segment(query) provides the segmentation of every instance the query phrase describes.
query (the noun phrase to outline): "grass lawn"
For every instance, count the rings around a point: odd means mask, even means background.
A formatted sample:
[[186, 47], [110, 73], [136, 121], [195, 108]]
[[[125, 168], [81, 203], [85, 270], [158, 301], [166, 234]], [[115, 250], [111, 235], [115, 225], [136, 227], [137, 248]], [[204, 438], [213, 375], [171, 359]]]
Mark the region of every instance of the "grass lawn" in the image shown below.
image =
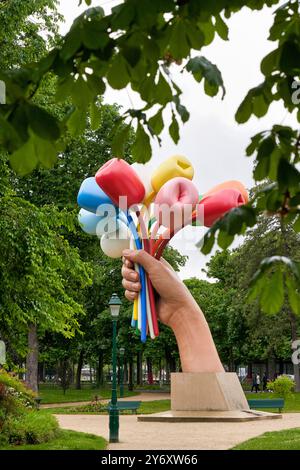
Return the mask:
[[[110, 398], [111, 394], [111, 388], [102, 388], [98, 389], [85, 386], [80, 390], [77, 390], [73, 388], [67, 389], [64, 396], [62, 388], [57, 387], [49, 386], [41, 384], [39, 388], [39, 395], [42, 399], [42, 404], [61, 403], [73, 402], [88, 401], [92, 401], [96, 395], [100, 398]], [[131, 396], [138, 395], [138, 392], [130, 392], [125, 389], [124, 392], [124, 396]]]
[[[41, 410], [43, 413], [58, 414], [107, 414], [107, 411], [91, 411], [90, 406], [80, 406], [66, 407], [68, 406], [61, 408], [50, 408]], [[166, 411], [170, 409], [171, 405], [170, 400], [153, 400], [155, 401], [143, 402], [138, 410], [138, 414], [148, 414]], [[131, 411], [124, 411], [120, 414], [131, 414]]]
[[233, 450], [300, 450], [300, 428], [295, 428], [295, 429], [273, 432], [269, 432], [265, 433], [258, 437], [249, 440], [244, 442], [233, 448]]
[[14, 446], [0, 447], [0, 450], [101, 450], [106, 449], [107, 441], [103, 438], [95, 435], [72, 431], [66, 430], [60, 430], [59, 436], [52, 440], [44, 443], [31, 445], [27, 444], [27, 445]]
[[[300, 412], [300, 394], [299, 392], [297, 393], [293, 393], [289, 398], [285, 400], [285, 405], [283, 411], [284, 412]], [[266, 393], [260, 392], [262, 393], [246, 393], [247, 400], [248, 399], [269, 399], [276, 398], [276, 395], [272, 393]], [[271, 411], [273, 410], [268, 409], [265, 411]], [[279, 411], [277, 409], [273, 411]]]

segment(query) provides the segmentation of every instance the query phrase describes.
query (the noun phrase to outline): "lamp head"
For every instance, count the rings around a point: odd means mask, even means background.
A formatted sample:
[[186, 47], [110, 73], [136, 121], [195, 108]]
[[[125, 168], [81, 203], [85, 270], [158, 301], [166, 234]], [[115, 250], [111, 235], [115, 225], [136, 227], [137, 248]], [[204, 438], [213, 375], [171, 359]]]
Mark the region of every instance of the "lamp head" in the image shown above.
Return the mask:
[[120, 308], [122, 304], [122, 303], [118, 296], [114, 293], [111, 297], [109, 303], [111, 314], [113, 318], [117, 318], [119, 314]]

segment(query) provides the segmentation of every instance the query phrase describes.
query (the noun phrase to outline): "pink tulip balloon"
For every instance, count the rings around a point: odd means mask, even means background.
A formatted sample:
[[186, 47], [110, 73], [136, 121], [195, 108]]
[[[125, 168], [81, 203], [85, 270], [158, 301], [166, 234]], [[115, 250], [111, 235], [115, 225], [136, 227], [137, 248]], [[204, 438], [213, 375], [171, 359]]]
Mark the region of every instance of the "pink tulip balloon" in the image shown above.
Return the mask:
[[172, 230], [176, 228], [182, 227], [191, 221], [191, 217], [193, 210], [199, 199], [199, 195], [198, 190], [192, 182], [186, 178], [182, 177], [176, 177], [166, 182], [159, 191], [155, 199], [155, 215], [159, 223]]

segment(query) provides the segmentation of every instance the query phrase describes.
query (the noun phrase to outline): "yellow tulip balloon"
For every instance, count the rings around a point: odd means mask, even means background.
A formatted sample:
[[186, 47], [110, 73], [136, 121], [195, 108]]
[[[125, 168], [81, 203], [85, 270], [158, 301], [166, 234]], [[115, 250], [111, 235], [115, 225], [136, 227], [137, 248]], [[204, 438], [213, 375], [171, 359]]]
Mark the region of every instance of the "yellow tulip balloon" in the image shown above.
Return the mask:
[[194, 175], [194, 169], [191, 163], [185, 156], [179, 155], [175, 155], [162, 162], [152, 175], [151, 180], [151, 184], [154, 191], [146, 195], [146, 205], [150, 204], [153, 199], [158, 192], [165, 183], [171, 179], [178, 177], [183, 177], [192, 180]]

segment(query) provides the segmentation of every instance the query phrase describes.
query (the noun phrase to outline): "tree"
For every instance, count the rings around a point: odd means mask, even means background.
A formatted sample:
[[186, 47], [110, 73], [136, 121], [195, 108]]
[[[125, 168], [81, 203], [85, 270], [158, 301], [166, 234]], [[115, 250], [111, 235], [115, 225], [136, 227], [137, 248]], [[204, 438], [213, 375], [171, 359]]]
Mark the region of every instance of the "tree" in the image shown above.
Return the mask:
[[24, 65], [40, 59], [47, 51], [47, 47], [53, 47], [58, 38], [58, 22], [62, 19], [57, 10], [57, 0], [28, 0], [25, 2], [21, 0], [9, 0], [1, 3], [0, 8], [0, 22], [1, 26], [0, 37], [1, 48], [0, 53], [0, 70], [10, 69]]
[[76, 249], [72, 248], [62, 236], [58, 235], [55, 229], [63, 223], [68, 229], [73, 229], [68, 216], [49, 207], [42, 210], [19, 198], [4, 198], [0, 202], [0, 232], [2, 247], [0, 258], [0, 279], [1, 283], [0, 294], [0, 324], [1, 334], [13, 348], [18, 348], [16, 331], [28, 331], [28, 343], [27, 371], [29, 384], [33, 389], [37, 389], [37, 368], [38, 330], [42, 333], [47, 330], [61, 332], [67, 337], [72, 337], [79, 326], [78, 318], [84, 313], [81, 303], [83, 297], [81, 292], [90, 282], [90, 270], [87, 264], [82, 262]]
[[[247, 232], [245, 240], [242, 245], [231, 253], [227, 251], [217, 253], [208, 264], [208, 275], [218, 279], [218, 284], [228, 290], [235, 286], [235, 292], [231, 304], [233, 311], [238, 312], [242, 319], [245, 329], [242, 333], [245, 355], [249, 361], [257, 359], [264, 359], [268, 360], [269, 377], [275, 376], [275, 357], [286, 359], [291, 357], [291, 341], [297, 340], [299, 336], [299, 316], [294, 313], [289, 304], [283, 290], [277, 288], [273, 281], [274, 276], [278, 276], [278, 273], [285, 278], [285, 282], [289, 283], [284, 267], [277, 268], [273, 266], [267, 278], [260, 278], [260, 270], [257, 271], [257, 267], [264, 259], [266, 264], [277, 253], [283, 257], [292, 256], [297, 262], [299, 258], [299, 235], [295, 233], [290, 225], [283, 224], [279, 216], [267, 217], [259, 217], [256, 227]], [[296, 390], [299, 391], [299, 366], [294, 363], [294, 370], [296, 386]], [[288, 283], [288, 296], [296, 295], [297, 287], [292, 290]], [[259, 301], [254, 300], [259, 296]], [[249, 284], [251, 287], [249, 295]]]
[[[179, 119], [185, 123], [190, 115], [181, 101], [181, 90], [172, 78], [171, 67], [176, 66], [192, 74], [196, 81], [204, 83], [204, 92], [211, 96], [217, 95], [220, 89], [224, 91], [222, 76], [218, 68], [203, 56], [193, 57], [192, 50], [200, 51], [218, 35], [225, 40], [229, 39], [226, 19], [245, 6], [253, 10], [278, 4], [279, 0], [264, 0], [200, 2], [196, 0], [146, 0], [142, 2], [135, 0], [128, 0], [113, 8], [111, 15], [105, 16], [102, 7], [90, 8], [75, 20], [68, 34], [42, 58], [34, 63], [10, 70], [2, 70], [0, 78], [5, 82], [7, 91], [7, 104], [0, 107], [0, 145], [9, 152], [11, 165], [20, 173], [26, 174], [39, 165], [49, 165], [48, 154], [57, 155], [67, 130], [84, 129], [87, 113], [93, 119], [97, 113], [95, 103], [108, 84], [115, 89], [123, 89], [129, 84], [146, 103], [142, 109], [128, 109], [123, 116], [126, 126], [121, 119], [115, 128], [112, 146], [113, 152], [119, 156], [124, 156], [124, 143], [129, 135], [131, 122], [136, 123], [136, 134], [132, 149], [133, 160], [144, 162], [151, 158], [150, 136], [159, 139], [165, 124], [162, 112], [168, 106], [171, 111], [171, 121], [168, 125], [170, 134], [176, 144], [179, 139]], [[244, 233], [246, 226], [254, 226], [257, 215], [270, 211], [279, 215], [283, 221], [293, 222], [294, 230], [300, 231], [299, 197], [300, 191], [300, 174], [297, 168], [299, 144], [298, 131], [286, 126], [276, 125], [254, 136], [246, 151], [248, 155], [256, 154], [254, 176], [256, 182], [269, 178], [273, 183], [247, 205], [233, 210], [215, 224], [205, 236], [203, 253], [210, 252], [218, 234], [218, 242], [222, 249], [231, 244], [236, 234]], [[259, 118], [266, 114], [272, 102], [280, 100], [289, 113], [298, 111], [297, 117], [300, 121], [297, 81], [299, 77], [300, 35], [298, 26], [299, 16], [299, 1], [289, 0], [275, 11], [274, 22], [270, 31], [270, 39], [276, 43], [276, 48], [262, 60], [261, 66], [264, 82], [250, 90], [236, 113], [236, 121], [242, 124], [253, 114]], [[57, 101], [70, 100], [72, 107], [64, 121], [33, 101], [48, 73], [57, 77]], [[291, 263], [286, 275], [289, 283], [300, 282], [300, 272], [297, 264]], [[289, 304], [294, 312], [299, 309], [300, 298], [298, 290]], [[268, 269], [262, 271], [262, 277], [285, 261], [270, 260]], [[279, 290], [285, 284], [278, 274], [273, 280]], [[8, 6], [4, 3], [4, 15]]]

